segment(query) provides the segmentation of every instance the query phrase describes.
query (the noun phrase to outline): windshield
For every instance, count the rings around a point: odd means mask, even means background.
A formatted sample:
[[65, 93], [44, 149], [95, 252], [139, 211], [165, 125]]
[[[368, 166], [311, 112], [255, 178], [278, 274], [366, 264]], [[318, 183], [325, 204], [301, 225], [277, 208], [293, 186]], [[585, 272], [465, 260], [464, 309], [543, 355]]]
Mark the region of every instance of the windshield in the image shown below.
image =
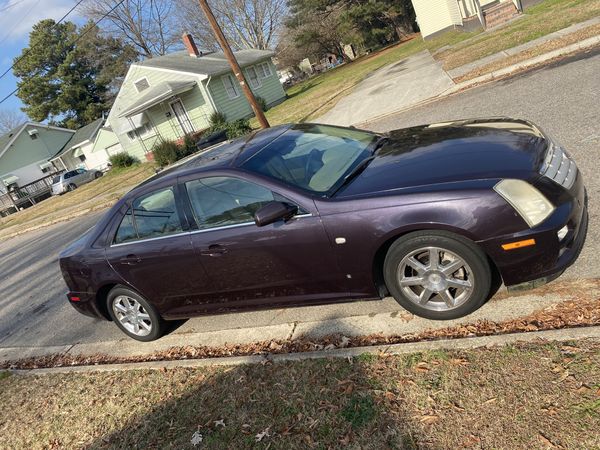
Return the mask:
[[242, 164], [243, 168], [277, 179], [291, 185], [323, 196], [335, 191], [336, 187], [344, 181], [345, 176], [351, 172], [361, 161], [371, 156], [371, 147], [379, 137], [375, 134], [358, 130], [324, 125], [307, 124], [296, 126], [282, 134]]

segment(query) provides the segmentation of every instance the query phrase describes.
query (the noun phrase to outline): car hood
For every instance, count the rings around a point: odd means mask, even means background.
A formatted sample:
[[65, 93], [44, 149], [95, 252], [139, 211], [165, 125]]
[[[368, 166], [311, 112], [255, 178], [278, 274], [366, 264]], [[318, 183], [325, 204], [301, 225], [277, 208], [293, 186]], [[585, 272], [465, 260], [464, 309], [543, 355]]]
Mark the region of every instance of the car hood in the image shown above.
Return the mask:
[[377, 152], [376, 156], [361, 174], [354, 179], [350, 184], [338, 193], [337, 197], [357, 196], [400, 189], [413, 188], [435, 184], [487, 179], [515, 178], [528, 180], [538, 176], [547, 148], [547, 142], [541, 131], [529, 122], [506, 119], [478, 119], [428, 125], [396, 130], [387, 134], [388, 139]]

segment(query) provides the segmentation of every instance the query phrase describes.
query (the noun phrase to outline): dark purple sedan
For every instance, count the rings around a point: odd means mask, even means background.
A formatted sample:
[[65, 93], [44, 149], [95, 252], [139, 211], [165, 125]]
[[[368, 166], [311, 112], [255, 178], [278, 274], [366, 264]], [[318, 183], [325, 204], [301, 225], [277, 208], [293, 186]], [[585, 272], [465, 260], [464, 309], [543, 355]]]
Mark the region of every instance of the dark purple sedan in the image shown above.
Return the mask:
[[576, 259], [584, 243], [587, 229], [586, 193], [581, 174], [566, 151], [534, 125], [522, 120], [484, 119], [421, 126], [379, 134], [354, 129], [314, 124], [277, 126], [213, 148], [151, 178], [128, 193], [93, 228], [60, 255], [60, 266], [69, 289], [68, 300], [80, 313], [114, 321], [128, 336], [145, 342], [159, 337], [166, 331], [166, 321], [199, 315], [268, 307], [294, 306], [393, 296], [401, 306], [415, 314], [432, 319], [455, 319], [477, 310], [502, 284], [517, 289], [536, 287], [560, 275]]

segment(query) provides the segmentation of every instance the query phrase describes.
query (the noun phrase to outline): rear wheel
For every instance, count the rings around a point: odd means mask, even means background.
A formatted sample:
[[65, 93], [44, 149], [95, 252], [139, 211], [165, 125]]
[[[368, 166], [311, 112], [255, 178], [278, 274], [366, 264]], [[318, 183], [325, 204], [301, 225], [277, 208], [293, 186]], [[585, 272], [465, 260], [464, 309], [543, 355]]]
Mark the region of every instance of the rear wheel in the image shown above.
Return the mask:
[[95, 179], [97, 179], [103, 176], [103, 173], [101, 172], [96, 172], [94, 176]]
[[156, 310], [150, 303], [137, 293], [129, 289], [122, 287], [116, 287], [111, 290], [107, 298], [107, 308], [111, 317], [115, 323], [125, 334], [134, 339], [141, 341], [151, 341], [157, 339], [162, 336], [166, 328], [165, 323]]
[[474, 243], [451, 233], [429, 231], [412, 233], [399, 239], [390, 247], [384, 263], [384, 276], [387, 287], [399, 304], [409, 311], [419, 316], [431, 319], [446, 320], [462, 317], [478, 309], [487, 299], [491, 290], [492, 278], [491, 270], [485, 255]]

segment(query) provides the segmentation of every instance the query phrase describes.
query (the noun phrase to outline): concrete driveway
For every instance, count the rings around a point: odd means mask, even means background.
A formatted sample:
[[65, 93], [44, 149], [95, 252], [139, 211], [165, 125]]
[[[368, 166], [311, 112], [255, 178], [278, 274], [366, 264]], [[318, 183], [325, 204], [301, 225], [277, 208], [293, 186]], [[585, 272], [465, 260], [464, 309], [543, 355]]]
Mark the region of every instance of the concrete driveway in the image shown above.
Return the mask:
[[[188, 321], [172, 333], [153, 344], [142, 344], [125, 338], [112, 323], [94, 320], [80, 315], [67, 304], [64, 294], [66, 289], [57, 264], [57, 253], [98, 219], [97, 214], [0, 242], [0, 355], [23, 356], [30, 353], [32, 347], [46, 346], [46, 350], [67, 350], [87, 353], [104, 352], [122, 354], [136, 354], [176, 345], [218, 345], [224, 343], [293, 338], [303, 335], [316, 336], [338, 332], [348, 335], [375, 333], [394, 334], [410, 333], [483, 319], [500, 320], [518, 317], [549, 305], [564, 301], [565, 295], [526, 296], [494, 299], [468, 318], [452, 322], [434, 322], [410, 316], [391, 299], [377, 301], [252, 312], [196, 318]], [[368, 125], [371, 129], [384, 130], [434, 121], [489, 115], [505, 115], [531, 119], [559, 138], [575, 157], [585, 177], [590, 197], [590, 227], [587, 244], [578, 262], [562, 276], [561, 280], [578, 280], [584, 278], [600, 278], [600, 266], [596, 263], [600, 248], [600, 162], [597, 155], [600, 147], [600, 86], [597, 76], [600, 71], [600, 53], [539, 70], [502, 82], [478, 88]]]
[[427, 50], [384, 67], [373, 73], [358, 85], [350, 94], [339, 101], [334, 108], [317, 120], [318, 122], [348, 126], [408, 107], [440, 94], [454, 86], [453, 82], [442, 68], [440, 63], [436, 62]]

